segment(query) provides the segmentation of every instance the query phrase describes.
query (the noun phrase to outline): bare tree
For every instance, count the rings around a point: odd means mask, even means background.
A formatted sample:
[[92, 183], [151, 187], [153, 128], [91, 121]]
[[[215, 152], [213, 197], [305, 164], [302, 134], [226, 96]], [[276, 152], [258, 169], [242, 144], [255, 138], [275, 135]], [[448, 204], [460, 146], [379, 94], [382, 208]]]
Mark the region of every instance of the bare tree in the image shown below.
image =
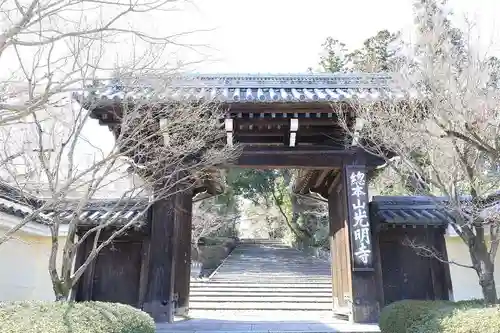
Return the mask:
[[125, 74], [135, 75], [139, 73], [146, 73], [164, 74], [172, 69], [178, 70], [179, 64], [168, 63], [168, 53], [174, 47], [192, 47], [181, 39], [196, 31], [180, 33], [164, 34], [166, 27], [158, 28], [157, 24], [163, 22], [167, 13], [179, 10], [188, 1], [178, 0], [123, 1], [119, 0], [104, 1], [98, 0], [2, 0], [0, 10], [0, 61], [3, 65], [0, 80], [0, 125], [10, 124], [35, 111], [56, 103], [61, 97], [60, 93], [82, 88], [87, 80], [92, 80], [96, 77], [110, 78], [115, 71]]
[[[38, 192], [38, 196], [43, 198], [19, 224], [1, 236], [0, 242], [6, 241], [27, 223], [36, 220], [47, 225], [51, 231], [52, 247], [48, 266], [57, 299], [65, 299], [86, 268], [103, 248], [132, 228], [139, 228], [144, 224], [146, 211], [156, 202], [194, 186], [199, 179], [210, 177], [209, 167], [229, 162], [237, 153], [239, 148], [226, 146], [220, 120], [223, 114], [216, 103], [208, 101], [194, 105], [189, 102], [169, 102], [169, 99], [159, 101], [153, 98], [131, 103], [117, 104], [123, 111], [120, 117], [120, 126], [114, 129], [114, 145], [107, 150], [99, 148], [99, 141], [105, 141], [104, 137], [92, 137], [91, 133], [99, 129], [97, 122], [89, 117], [91, 112], [73, 102], [70, 109], [47, 109], [45, 113], [35, 112], [23, 118], [22, 127], [17, 127], [23, 135], [15, 136], [16, 140], [3, 140], [0, 155], [20, 155], [10, 163], [6, 163], [1, 171], [23, 193]], [[89, 205], [101, 198], [114, 196], [105, 213], [97, 221], [86, 215]], [[88, 237], [93, 237], [93, 247], [84, 263], [77, 267], [73, 267], [76, 251]], [[140, 177], [140, 181], [123, 185], [130, 170]], [[59, 244], [61, 225], [67, 225], [68, 233], [64, 244]], [[122, 214], [124, 208], [138, 212], [127, 217]], [[7, 134], [17, 129], [1, 127]], [[163, 84], [152, 90], [162, 93]], [[58, 258], [58, 250], [62, 246], [62, 258]], [[86, 231], [76, 238], [78, 229]], [[122, 86], [127, 87], [125, 77]]]
[[221, 215], [214, 211], [213, 206], [207, 206], [205, 203], [199, 202], [194, 204], [193, 211], [192, 234], [192, 241], [197, 251], [199, 251], [198, 246], [200, 239], [217, 233], [220, 230], [235, 223], [238, 218], [239, 217], [232, 214], [228, 215]]
[[[408, 50], [406, 61], [401, 64], [400, 72], [389, 89], [396, 92], [379, 101], [353, 104], [357, 117], [363, 121], [362, 130], [355, 134], [360, 138], [356, 143], [369, 152], [385, 158], [394, 175], [403, 179], [410, 179], [413, 192], [433, 197], [437, 206], [449, 219], [450, 224], [468, 247], [473, 268], [477, 273], [486, 303], [497, 303], [497, 296], [494, 275], [494, 261], [498, 247], [499, 212], [500, 198], [497, 192], [500, 179], [498, 171], [499, 153], [499, 92], [494, 81], [495, 59], [481, 53], [470, 34], [472, 30], [460, 31], [452, 27], [443, 2], [430, 0], [415, 1], [415, 13], [417, 24], [416, 39]], [[425, 253], [439, 259], [440, 255], [431, 249], [426, 249]], [[421, 247], [409, 240], [412, 245], [422, 253]]]
[[[226, 148], [218, 144], [220, 138], [219, 109], [212, 103], [194, 105], [187, 103], [160, 103], [156, 100], [122, 104], [121, 130], [114, 130], [114, 136], [97, 138], [92, 134], [99, 131], [97, 122], [91, 119], [89, 111], [69, 98], [70, 93], [83, 91], [88, 98], [97, 90], [122, 88], [155, 90], [159, 93], [168, 94], [168, 85], [173, 74], [178, 72], [183, 64], [169, 62], [170, 53], [184, 47], [194, 47], [183, 39], [196, 31], [176, 32], [173, 27], [157, 26], [190, 2], [182, 0], [121, 1], [79, 0], [0, 0], [0, 60], [2, 67], [0, 78], [0, 179], [17, 188], [22, 200], [32, 207], [20, 223], [0, 236], [0, 244], [6, 241], [27, 223], [35, 220], [48, 225], [53, 236], [49, 268], [56, 298], [63, 299], [101, 249], [132, 227], [139, 227], [143, 221], [143, 214], [154, 202], [191, 186], [200, 178], [207, 176], [207, 167], [230, 159], [235, 149]], [[106, 213], [80, 237], [76, 238], [76, 232], [85, 222], [86, 207], [97, 199], [112, 196], [116, 198]], [[95, 236], [94, 247], [84, 264], [73, 269], [72, 264], [77, 249], [87, 238]], [[119, 213], [126, 206], [131, 209], [137, 206], [138, 215], [122, 220]], [[129, 169], [140, 176], [141, 181], [126, 186]], [[68, 226], [68, 234], [65, 244], [59, 244], [59, 232], [63, 224]], [[63, 258], [57, 258], [59, 247], [63, 247]], [[136, 81], [138, 77], [149, 77], [146, 81]], [[111, 80], [107, 85], [102, 85], [102, 80]], [[71, 214], [57, 214], [67, 209]], [[32, 200], [35, 195], [43, 200]], [[62, 259], [59, 268], [56, 259]]]

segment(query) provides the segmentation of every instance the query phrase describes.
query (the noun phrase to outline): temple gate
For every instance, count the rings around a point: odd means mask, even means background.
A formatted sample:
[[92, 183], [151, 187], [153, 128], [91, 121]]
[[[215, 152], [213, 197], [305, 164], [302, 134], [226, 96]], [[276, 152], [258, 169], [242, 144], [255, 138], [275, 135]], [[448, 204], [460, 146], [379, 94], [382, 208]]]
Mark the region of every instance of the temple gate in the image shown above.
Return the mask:
[[[234, 165], [249, 168], [291, 168], [303, 170], [293, 189], [297, 194], [308, 195], [314, 191], [328, 200], [330, 220], [330, 245], [332, 257], [332, 281], [333, 313], [346, 316], [356, 323], [376, 322], [382, 305], [404, 298], [431, 299], [448, 299], [451, 289], [448, 267], [435, 259], [426, 258], [413, 267], [416, 254], [409, 249], [403, 252], [401, 242], [408, 236], [415, 237], [425, 244], [434, 246], [446, 252], [443, 233], [447, 221], [444, 215], [430, 214], [434, 207], [422, 205], [420, 215], [406, 208], [414, 203], [407, 202], [392, 206], [386, 201], [369, 201], [367, 184], [373, 170], [384, 162], [358, 149], [339, 123], [339, 114], [346, 116], [347, 122], [353, 128], [358, 125], [351, 104], [391, 97], [396, 93], [389, 90], [390, 76], [383, 74], [358, 75], [344, 74], [322, 75], [204, 75], [184, 76], [171, 84], [180, 98], [191, 98], [194, 91], [198, 97], [215, 98], [222, 102], [226, 111], [225, 126], [228, 144], [237, 142], [243, 145], [243, 151]], [[209, 182], [200, 182], [193, 191], [183, 191], [154, 203], [144, 221], [147, 228], [128, 233], [116, 242], [120, 251], [103, 251], [84, 275], [76, 289], [76, 300], [102, 300], [123, 302], [143, 309], [159, 321], [172, 321], [174, 311], [187, 313], [189, 298], [191, 223], [192, 197], [201, 192], [212, 194], [220, 193], [221, 189]], [[109, 126], [116, 134], [122, 102], [132, 93], [125, 87], [110, 86], [87, 97], [78, 96], [81, 102], [102, 125]], [[147, 93], [134, 91], [134, 98], [140, 98]], [[82, 250], [77, 256], [84, 258], [87, 254]], [[430, 221], [428, 216], [438, 216], [435, 220]]]

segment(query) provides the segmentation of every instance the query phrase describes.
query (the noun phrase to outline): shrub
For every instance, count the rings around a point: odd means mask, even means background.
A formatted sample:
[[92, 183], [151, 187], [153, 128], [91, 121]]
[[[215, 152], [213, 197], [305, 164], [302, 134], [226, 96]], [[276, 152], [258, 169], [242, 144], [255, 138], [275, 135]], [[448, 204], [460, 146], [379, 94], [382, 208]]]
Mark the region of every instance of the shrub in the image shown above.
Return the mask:
[[484, 307], [484, 300], [480, 299], [471, 299], [467, 300], [464, 300], [453, 303], [457, 308], [460, 307], [472, 308], [473, 307]]
[[437, 301], [433, 302], [414, 300], [404, 300], [402, 301], [394, 302], [383, 309], [380, 315], [379, 324], [381, 332], [388, 333], [410, 333], [415, 326], [419, 324], [428, 317], [431, 312], [453, 303], [444, 301]]
[[155, 333], [155, 325], [153, 319], [147, 314], [137, 309], [127, 305], [115, 303], [93, 302], [70, 303], [66, 302], [26, 302], [12, 302], [0, 303], [0, 332], [5, 333], [126, 333]]
[[470, 300], [468, 301], [461, 301], [456, 303], [443, 301], [403, 301], [394, 303], [383, 309], [380, 319], [380, 328], [383, 333], [397, 333], [401, 332], [412, 333], [495, 333], [500, 332], [500, 306], [485, 306], [481, 300]]
[[442, 309], [436, 312], [431, 320], [424, 322], [420, 327], [420, 332], [427, 333], [433, 332], [442, 333], [496, 333], [500, 332], [500, 307], [497, 306], [493, 307], [478, 306], [478, 303], [471, 303], [469, 308], [463, 304], [455, 308]]

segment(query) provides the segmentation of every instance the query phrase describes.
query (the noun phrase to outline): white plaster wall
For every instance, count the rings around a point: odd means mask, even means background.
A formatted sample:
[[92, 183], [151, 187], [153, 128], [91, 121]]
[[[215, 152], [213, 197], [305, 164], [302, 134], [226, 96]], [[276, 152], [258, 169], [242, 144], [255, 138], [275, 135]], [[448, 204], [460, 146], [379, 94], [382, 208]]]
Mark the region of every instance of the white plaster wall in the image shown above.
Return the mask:
[[[53, 300], [54, 296], [48, 270], [48, 261], [51, 243], [49, 236], [33, 236], [26, 233], [18, 233], [16, 237], [0, 245], [0, 301], [17, 300]], [[482, 297], [481, 291], [475, 271], [454, 265], [450, 265], [454, 299], [461, 300]], [[449, 259], [464, 264], [471, 264], [468, 250], [459, 237], [448, 237], [446, 239], [447, 250]], [[497, 256], [495, 278], [500, 290], [500, 256]], [[60, 252], [57, 257], [60, 259], [65, 238], [60, 237]], [[0, 212], [0, 219], [13, 218]], [[0, 234], [6, 230], [0, 226]]]
[[[475, 298], [482, 298], [482, 294], [477, 275], [473, 269], [470, 269], [451, 264], [450, 267], [454, 298], [455, 301]], [[459, 237], [446, 237], [446, 243], [449, 260], [462, 264], [469, 265], [471, 264], [470, 256], [467, 247]], [[497, 293], [500, 295], [498, 288], [500, 281], [500, 256], [497, 255], [495, 262], [495, 280], [497, 284]]]
[[[16, 237], [0, 245], [0, 301], [27, 300], [54, 300], [54, 295], [50, 278], [48, 271], [48, 262], [51, 245], [50, 238], [45, 236], [31, 236], [25, 233], [18, 233]], [[64, 244], [65, 239], [61, 236], [59, 244]], [[60, 252], [57, 258], [61, 258], [62, 248], [60, 248]], [[0, 233], [5, 231], [5, 229], [0, 229]]]

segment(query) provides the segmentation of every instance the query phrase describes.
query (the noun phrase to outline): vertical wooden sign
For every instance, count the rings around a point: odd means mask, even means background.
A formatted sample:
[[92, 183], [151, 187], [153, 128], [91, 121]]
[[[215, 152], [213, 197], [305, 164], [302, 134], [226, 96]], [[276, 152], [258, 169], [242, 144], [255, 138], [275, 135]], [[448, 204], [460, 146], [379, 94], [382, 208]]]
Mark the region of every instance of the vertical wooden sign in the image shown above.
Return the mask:
[[368, 189], [366, 175], [366, 171], [364, 166], [345, 166], [346, 191], [348, 208], [348, 217], [350, 241], [351, 246], [352, 268], [353, 271], [373, 271], [373, 257], [371, 227], [368, 208]]

